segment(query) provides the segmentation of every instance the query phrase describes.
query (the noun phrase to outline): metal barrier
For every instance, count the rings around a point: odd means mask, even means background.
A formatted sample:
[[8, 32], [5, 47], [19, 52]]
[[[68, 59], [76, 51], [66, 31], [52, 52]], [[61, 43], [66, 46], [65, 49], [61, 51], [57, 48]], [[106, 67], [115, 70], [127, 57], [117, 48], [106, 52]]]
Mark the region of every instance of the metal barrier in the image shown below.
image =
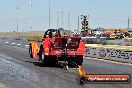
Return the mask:
[[99, 45], [95, 44], [97, 45], [93, 44], [95, 45], [91, 44], [87, 44], [85, 45], [86, 47], [86, 56], [91, 57], [102, 59], [105, 59], [110, 60], [123, 62], [132, 63], [132, 46], [125, 46], [111, 45]]

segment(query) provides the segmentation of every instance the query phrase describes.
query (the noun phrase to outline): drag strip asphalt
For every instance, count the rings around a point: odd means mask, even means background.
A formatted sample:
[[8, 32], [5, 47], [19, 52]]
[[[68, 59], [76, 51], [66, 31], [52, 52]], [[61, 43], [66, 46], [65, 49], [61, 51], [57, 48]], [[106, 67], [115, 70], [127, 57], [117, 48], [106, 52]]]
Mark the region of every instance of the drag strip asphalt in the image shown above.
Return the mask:
[[[3, 40], [0, 40], [0, 83], [2, 83], [7, 86], [11, 88], [132, 88], [132, 83], [128, 84], [87, 84], [82, 86], [77, 84], [76, 79], [76, 70], [70, 71], [72, 70], [64, 70], [58, 67], [49, 67], [45, 66], [40, 63], [35, 61], [31, 58], [29, 57], [28, 52], [28, 42], [23, 40], [21, 41], [11, 40], [7, 40], [3, 42]], [[87, 57], [88, 58], [84, 58], [83, 68], [88, 72], [86, 73], [93, 74], [91, 73], [98, 74], [106, 74], [104, 73], [111, 74], [128, 74], [132, 75], [132, 66], [123, 65], [119, 64], [101, 61], [92, 59]]]

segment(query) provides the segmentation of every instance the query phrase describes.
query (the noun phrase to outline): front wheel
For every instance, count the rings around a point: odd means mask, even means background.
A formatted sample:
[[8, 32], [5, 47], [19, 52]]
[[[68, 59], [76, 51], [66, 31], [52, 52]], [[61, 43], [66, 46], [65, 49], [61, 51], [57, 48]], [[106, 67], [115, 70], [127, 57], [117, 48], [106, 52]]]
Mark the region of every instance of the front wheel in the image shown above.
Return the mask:
[[39, 61], [43, 62], [44, 60], [44, 54], [43, 56], [44, 49], [42, 45], [41, 44], [40, 49], [38, 54], [39, 58]]
[[29, 52], [30, 58], [33, 58], [32, 49], [31, 43], [29, 47]]

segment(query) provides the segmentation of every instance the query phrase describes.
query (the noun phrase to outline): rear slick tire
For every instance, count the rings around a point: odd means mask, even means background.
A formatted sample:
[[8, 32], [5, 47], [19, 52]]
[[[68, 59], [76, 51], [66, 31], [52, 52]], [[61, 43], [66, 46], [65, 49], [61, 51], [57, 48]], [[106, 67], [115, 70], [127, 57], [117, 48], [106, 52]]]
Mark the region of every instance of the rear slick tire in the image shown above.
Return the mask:
[[44, 64], [44, 59], [45, 59], [43, 54], [44, 50], [43, 46], [41, 44], [40, 49], [38, 54], [39, 60], [40, 61]]
[[43, 54], [43, 51], [39, 51], [38, 58], [39, 56], [39, 62], [40, 60], [43, 64], [44, 62], [44, 60], [45, 58]]

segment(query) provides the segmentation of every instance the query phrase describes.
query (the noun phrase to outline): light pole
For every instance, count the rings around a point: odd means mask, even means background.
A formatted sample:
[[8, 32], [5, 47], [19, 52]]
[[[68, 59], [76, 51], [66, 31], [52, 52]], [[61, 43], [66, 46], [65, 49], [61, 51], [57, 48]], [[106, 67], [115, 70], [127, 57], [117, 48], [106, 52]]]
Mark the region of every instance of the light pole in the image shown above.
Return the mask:
[[57, 12], [57, 29], [59, 25], [59, 12]]
[[78, 34], [79, 32], [79, 15], [78, 17]]
[[[60, 25], [61, 28], [63, 28], [64, 21], [63, 20], [63, 13], [65, 12], [61, 11], [63, 12], [57, 12], [57, 29]], [[63, 23], [59, 25], [60, 18], [61, 16], [61, 23]]]
[[70, 12], [68, 12], [68, 28], [70, 32]]
[[[33, 1], [29, 0], [30, 4], [29, 2], [30, 6], [30, 10], [29, 13], [32, 19], [32, 2]], [[31, 20], [30, 23], [30, 29], [32, 30]]]
[[130, 18], [128, 14], [128, 16], [128, 32], [129, 30], [129, 24]]
[[18, 22], [18, 17], [19, 13], [18, 15], [19, 7], [18, 5], [17, 8], [17, 26], [16, 24], [17, 28], [16, 27], [17, 31], [17, 36], [16, 34], [17, 38], [16, 38], [17, 40], [19, 35], [18, 34], [19, 27], [18, 26], [19, 20]]
[[131, 20], [129, 14], [128, 17], [128, 32], [131, 31], [130, 28], [130, 22]]
[[49, 1], [49, 30], [50, 28], [50, 13], [51, 15], [50, 8], [51, 10], [50, 4], [50, 0]]

